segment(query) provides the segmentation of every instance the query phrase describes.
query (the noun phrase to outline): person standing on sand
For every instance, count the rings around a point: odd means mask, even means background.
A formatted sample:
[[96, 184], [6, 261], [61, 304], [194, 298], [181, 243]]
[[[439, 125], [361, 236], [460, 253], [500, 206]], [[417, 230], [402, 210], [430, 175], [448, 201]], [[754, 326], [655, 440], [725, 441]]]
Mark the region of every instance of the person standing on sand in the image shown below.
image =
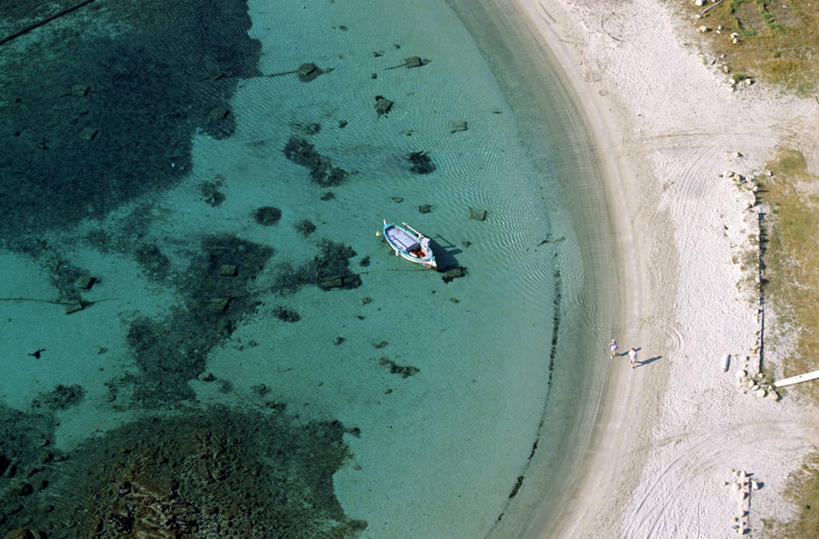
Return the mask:
[[634, 369], [636, 365], [637, 359], [637, 349], [633, 346], [629, 351], [629, 353], [628, 353], [632, 369]]
[[616, 356], [618, 348], [618, 343], [613, 338], [609, 344], [610, 348], [610, 353], [612, 359]]

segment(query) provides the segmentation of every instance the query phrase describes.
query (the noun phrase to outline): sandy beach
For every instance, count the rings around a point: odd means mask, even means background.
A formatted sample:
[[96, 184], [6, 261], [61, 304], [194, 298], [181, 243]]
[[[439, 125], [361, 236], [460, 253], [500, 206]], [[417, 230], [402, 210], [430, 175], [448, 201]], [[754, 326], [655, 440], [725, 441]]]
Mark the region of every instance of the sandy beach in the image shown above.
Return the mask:
[[[723, 170], [747, 176], [761, 174], [779, 144], [800, 148], [813, 171], [819, 161], [815, 135], [819, 130], [817, 101], [784, 96], [760, 83], [732, 88], [697, 43], [697, 24], [654, 0], [607, 2], [556, 0], [486, 0], [473, 9], [455, 1], [463, 19], [491, 17], [516, 63], [536, 82], [544, 62], [556, 62], [592, 141], [605, 188], [611, 234], [618, 269], [620, 314], [614, 325], [622, 350], [638, 346], [640, 365], [632, 372], [625, 357], [618, 357], [605, 380], [590, 380], [602, 397], [590, 401], [577, 424], [577, 456], [565, 461], [553, 481], [561, 488], [547, 487], [534, 466], [528, 492], [525, 487], [493, 531], [495, 537], [726, 537], [734, 535], [733, 520], [747, 510], [743, 523], [753, 536], [762, 531], [764, 518], [788, 519], [792, 510], [783, 497], [788, 473], [798, 468], [804, 455], [819, 443], [815, 408], [787, 399], [777, 402], [741, 392], [735, 380], [738, 371], [758, 372], [757, 338], [760, 326], [754, 289], [737, 287], [744, 274], [732, 259], [752, 248], [759, 233], [753, 195], [724, 176]], [[742, 503], [733, 487], [735, 470], [751, 474], [761, 487]], [[764, 362], [768, 368], [780, 373], [778, 351], [767, 347]], [[600, 342], [600, 361], [607, 361], [606, 342]], [[723, 371], [724, 356], [731, 354], [729, 370]]]

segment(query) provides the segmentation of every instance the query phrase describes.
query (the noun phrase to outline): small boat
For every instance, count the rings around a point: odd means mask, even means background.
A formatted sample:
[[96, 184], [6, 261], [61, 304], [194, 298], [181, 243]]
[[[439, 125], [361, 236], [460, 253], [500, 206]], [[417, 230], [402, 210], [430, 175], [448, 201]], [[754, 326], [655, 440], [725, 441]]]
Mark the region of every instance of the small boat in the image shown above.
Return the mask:
[[437, 269], [435, 257], [430, 246], [430, 240], [404, 222], [401, 226], [396, 224], [388, 223], [384, 218], [383, 223], [384, 228], [383, 232], [385, 240], [395, 253], [395, 254], [411, 262], [419, 264], [430, 269]]

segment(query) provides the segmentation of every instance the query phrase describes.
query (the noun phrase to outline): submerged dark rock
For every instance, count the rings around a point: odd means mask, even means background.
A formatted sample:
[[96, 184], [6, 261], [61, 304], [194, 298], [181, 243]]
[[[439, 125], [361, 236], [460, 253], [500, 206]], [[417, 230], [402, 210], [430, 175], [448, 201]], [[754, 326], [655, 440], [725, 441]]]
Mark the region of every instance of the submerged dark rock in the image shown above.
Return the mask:
[[305, 63], [298, 68], [296, 72], [298, 77], [301, 82], [310, 82], [325, 72], [320, 69], [313, 63]]
[[488, 211], [486, 209], [469, 207], [470, 219], [480, 221], [484, 221], [488, 215]]
[[388, 114], [393, 106], [394, 102], [380, 95], [375, 97], [375, 102], [374, 107], [376, 111], [379, 116]]

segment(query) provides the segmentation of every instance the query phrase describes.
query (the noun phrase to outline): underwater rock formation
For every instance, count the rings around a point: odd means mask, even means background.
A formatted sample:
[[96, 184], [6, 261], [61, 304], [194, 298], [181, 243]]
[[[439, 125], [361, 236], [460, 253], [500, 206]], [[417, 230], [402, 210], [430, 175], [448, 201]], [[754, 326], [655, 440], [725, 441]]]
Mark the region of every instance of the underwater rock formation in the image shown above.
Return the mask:
[[273, 289], [281, 294], [293, 292], [305, 285], [316, 285], [325, 290], [336, 288], [352, 289], [361, 285], [360, 276], [349, 269], [349, 259], [357, 255], [351, 247], [324, 239], [319, 246], [319, 254], [315, 256], [313, 260], [296, 269], [286, 263], [279, 267]]
[[200, 411], [188, 411], [181, 417], [153, 417], [122, 426], [77, 446], [68, 459], [52, 465], [59, 472], [50, 488], [28, 496], [21, 509], [15, 511], [18, 501], [7, 496], [0, 500], [5, 529], [35, 527], [50, 538], [86, 537], [91, 538], [145, 537], [159, 538], [230, 537], [286, 537], [294, 539], [320, 537], [357, 537], [367, 523], [347, 518], [334, 494], [332, 476], [349, 456], [342, 434], [358, 430], [345, 428], [340, 422], [295, 422], [282, 411], [244, 412], [218, 407]]
[[[132, 322], [126, 339], [134, 354], [141, 374], [131, 379], [136, 385], [135, 397], [145, 406], [158, 406], [164, 403], [194, 398], [194, 394], [187, 382], [203, 372], [208, 354], [213, 347], [229, 338], [243, 318], [255, 310], [259, 303], [247, 292], [274, 252], [272, 248], [256, 244], [230, 236], [214, 236], [204, 239], [201, 253], [193, 258], [184, 276], [185, 280], [180, 291], [186, 303], [185, 307], [173, 307], [168, 315], [159, 319], [140, 317]], [[234, 265], [237, 269], [229, 276], [224, 269]]]
[[52, 410], [63, 410], [76, 405], [82, 400], [85, 395], [85, 391], [80, 385], [67, 385], [59, 384], [50, 392], [41, 393], [32, 403], [32, 408], [39, 408], [41, 407]]
[[303, 138], [295, 137], [291, 137], [283, 149], [283, 153], [287, 159], [310, 170], [310, 176], [313, 182], [323, 187], [328, 187], [340, 185], [347, 179], [349, 172], [337, 167], [333, 167], [330, 159], [318, 153], [313, 145]]

